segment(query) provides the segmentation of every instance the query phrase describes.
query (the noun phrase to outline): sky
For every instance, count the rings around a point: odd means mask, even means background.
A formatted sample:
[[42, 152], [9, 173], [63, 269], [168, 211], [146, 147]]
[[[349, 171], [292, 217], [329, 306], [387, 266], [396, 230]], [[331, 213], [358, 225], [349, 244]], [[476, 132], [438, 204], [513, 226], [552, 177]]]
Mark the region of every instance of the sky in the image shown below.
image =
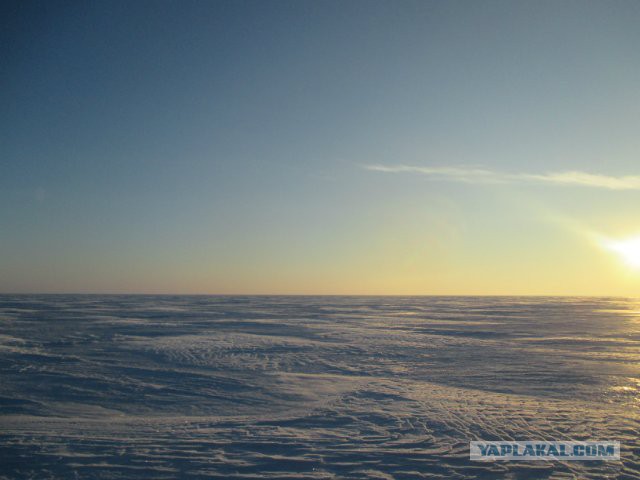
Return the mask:
[[0, 293], [344, 294], [405, 295], [594, 295], [637, 296], [640, 291], [640, 88], [640, 2], [634, 1], [275, 1], [6, 1], [0, 9]]

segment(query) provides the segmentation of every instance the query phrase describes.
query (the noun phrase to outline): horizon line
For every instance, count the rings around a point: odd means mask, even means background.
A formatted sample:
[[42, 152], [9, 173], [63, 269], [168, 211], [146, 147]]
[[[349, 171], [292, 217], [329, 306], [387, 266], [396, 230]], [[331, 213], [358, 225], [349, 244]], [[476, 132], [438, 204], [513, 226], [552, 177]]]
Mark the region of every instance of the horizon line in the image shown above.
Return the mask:
[[8, 296], [12, 295], [23, 296], [67, 296], [71, 295], [78, 296], [162, 296], [235, 297], [433, 297], [485, 297], [489, 298], [494, 297], [534, 297], [557, 298], [617, 298], [640, 299], [640, 296], [603, 294], [330, 294], [322, 293], [318, 294], [308, 293], [221, 293], [151, 293], [129, 292], [0, 292], [0, 296]]

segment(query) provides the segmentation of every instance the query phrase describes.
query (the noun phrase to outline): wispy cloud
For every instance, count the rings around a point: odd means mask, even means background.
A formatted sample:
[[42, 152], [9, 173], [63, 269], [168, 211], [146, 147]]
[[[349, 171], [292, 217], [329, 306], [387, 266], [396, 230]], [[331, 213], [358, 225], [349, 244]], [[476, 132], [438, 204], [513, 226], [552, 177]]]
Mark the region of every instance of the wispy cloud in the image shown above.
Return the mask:
[[436, 179], [478, 184], [512, 184], [516, 183], [547, 184], [562, 186], [579, 186], [617, 190], [640, 190], [640, 176], [610, 176], [577, 171], [563, 171], [538, 174], [526, 173], [509, 173], [479, 168], [457, 167], [430, 167], [399, 165], [364, 165], [364, 169], [388, 173], [413, 173], [428, 176]]

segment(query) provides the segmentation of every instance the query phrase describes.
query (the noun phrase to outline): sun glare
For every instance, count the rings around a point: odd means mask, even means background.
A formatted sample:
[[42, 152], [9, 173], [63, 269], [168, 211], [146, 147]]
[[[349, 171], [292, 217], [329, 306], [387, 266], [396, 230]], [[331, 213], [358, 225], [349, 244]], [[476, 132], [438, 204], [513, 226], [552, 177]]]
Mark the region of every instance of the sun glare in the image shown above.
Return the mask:
[[640, 268], [640, 235], [624, 240], [614, 240], [608, 239], [603, 242], [604, 246], [609, 250], [618, 254], [629, 267]]

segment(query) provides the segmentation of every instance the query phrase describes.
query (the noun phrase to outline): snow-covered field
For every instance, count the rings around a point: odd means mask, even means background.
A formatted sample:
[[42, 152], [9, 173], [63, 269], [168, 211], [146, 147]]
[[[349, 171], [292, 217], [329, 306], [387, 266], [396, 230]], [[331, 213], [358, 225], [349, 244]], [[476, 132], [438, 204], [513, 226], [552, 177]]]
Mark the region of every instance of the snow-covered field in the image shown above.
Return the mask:
[[[640, 302], [626, 299], [497, 297], [234, 297], [179, 296], [4, 296], [0, 297], [0, 478], [121, 479], [146, 478], [532, 478], [640, 478]], [[470, 462], [468, 441], [475, 440], [619, 440], [622, 444], [622, 462]]]

